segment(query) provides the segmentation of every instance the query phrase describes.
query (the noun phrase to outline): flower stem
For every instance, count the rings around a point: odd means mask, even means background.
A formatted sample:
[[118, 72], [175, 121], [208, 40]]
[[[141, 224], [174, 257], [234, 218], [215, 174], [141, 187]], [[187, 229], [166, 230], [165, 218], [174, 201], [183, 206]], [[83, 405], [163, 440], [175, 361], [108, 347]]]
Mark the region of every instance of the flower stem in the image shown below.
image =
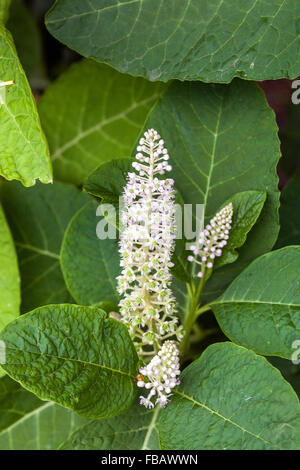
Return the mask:
[[190, 286], [189, 292], [193, 295], [190, 296], [190, 301], [189, 308], [185, 317], [184, 322], [184, 328], [185, 334], [181, 342], [180, 346], [180, 350], [183, 355], [189, 347], [189, 339], [191, 331], [198, 315], [197, 314], [200, 297], [205, 283], [205, 279], [203, 275], [198, 285], [196, 291], [194, 286]]
[[190, 299], [189, 308], [186, 313], [184, 321], [184, 328], [185, 334], [183, 339], [180, 345], [180, 353], [185, 354], [189, 348], [190, 340], [190, 335], [196, 320], [203, 313], [210, 310], [210, 306], [211, 305], [207, 304], [201, 307], [199, 306], [201, 294], [204, 287], [206, 281], [208, 277], [205, 277], [205, 267], [203, 270], [203, 276], [200, 281], [196, 289], [195, 286], [194, 281], [191, 282], [191, 284], [188, 284], [188, 291], [190, 295]]

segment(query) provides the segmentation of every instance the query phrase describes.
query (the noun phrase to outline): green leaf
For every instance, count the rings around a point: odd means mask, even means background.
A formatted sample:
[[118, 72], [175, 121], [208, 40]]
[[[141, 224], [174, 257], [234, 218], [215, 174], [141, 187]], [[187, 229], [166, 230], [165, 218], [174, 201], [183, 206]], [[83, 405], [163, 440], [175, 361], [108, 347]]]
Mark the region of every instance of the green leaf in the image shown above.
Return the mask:
[[0, 119], [1, 123], [0, 142], [0, 174], [9, 180], [15, 179], [19, 180], [26, 186], [33, 186], [37, 178], [44, 183], [51, 183], [52, 177], [51, 164], [46, 140], [42, 131], [34, 99], [24, 72], [20, 64], [11, 34], [0, 24], [0, 45], [2, 58], [0, 64], [0, 76], [2, 82], [13, 81], [14, 85], [0, 86]]
[[165, 86], [161, 84], [152, 84], [141, 78], [132, 78], [121, 74], [107, 66], [98, 64], [93, 61], [84, 60], [73, 65], [52, 85], [48, 89], [39, 102], [39, 110], [43, 127], [49, 143], [54, 170], [54, 176], [62, 180], [80, 184], [101, 164], [112, 159], [130, 156], [130, 151], [140, 132], [150, 109], [165, 90]]
[[96, 233], [98, 223], [103, 222], [103, 217], [100, 218], [96, 213], [98, 205], [95, 201], [92, 201], [80, 210], [73, 218], [66, 231], [62, 246], [61, 255], [61, 265], [65, 280], [69, 290], [76, 301], [81, 304], [88, 305], [95, 304], [101, 301], [110, 301], [118, 303], [119, 299], [116, 286], [116, 279], [120, 272], [120, 261], [117, 240], [108, 238], [104, 239], [99, 239]]
[[[205, 222], [208, 222], [222, 204], [236, 193], [244, 191], [267, 191], [267, 198], [257, 223], [248, 234], [246, 242], [239, 251], [239, 258], [235, 263], [216, 270], [208, 281], [204, 294], [207, 300], [216, 297], [247, 264], [260, 255], [270, 250], [276, 241], [278, 230], [278, 206], [279, 192], [277, 186], [276, 166], [280, 152], [276, 125], [273, 113], [267, 105], [262, 91], [254, 84], [242, 81], [235, 81], [229, 86], [194, 83], [173, 83], [161, 100], [154, 108], [150, 115], [145, 127], [153, 127], [163, 136], [170, 155], [170, 163], [173, 167], [172, 176], [185, 204], [204, 204]], [[257, 170], [264, 167], [264, 171]]]
[[1, 0], [0, 7], [0, 23], [5, 24], [8, 18], [9, 14], [9, 9], [11, 1], [12, 0]]
[[9, 15], [9, 19], [7, 24], [7, 28], [12, 34], [21, 63], [28, 77], [30, 77], [37, 67], [41, 59], [41, 40], [40, 33], [32, 16], [28, 9], [22, 0], [12, 0]]
[[227, 245], [223, 248], [221, 257], [216, 259], [214, 267], [218, 268], [230, 263], [234, 263], [239, 255], [236, 249], [241, 247], [245, 243], [248, 233], [256, 222], [261, 212], [266, 199], [266, 193], [259, 191], [247, 191], [238, 193], [224, 203], [222, 208], [231, 202], [233, 206], [233, 214], [230, 235]]
[[41, 399], [53, 401], [65, 407], [70, 408], [82, 416], [92, 418], [106, 418], [120, 414], [131, 405], [135, 395], [136, 387], [133, 380], [137, 373], [137, 356], [126, 327], [114, 319], [108, 319], [105, 312], [97, 308], [85, 307], [74, 305], [63, 304], [43, 307], [22, 316], [5, 327], [0, 336], [6, 347], [6, 363], [2, 366], [10, 376], [21, 383], [25, 388], [34, 393]]
[[283, 189], [281, 193], [280, 200], [281, 203], [279, 211], [280, 221], [280, 230], [277, 242], [276, 243], [275, 248], [280, 248], [284, 246], [297, 244], [300, 245], [300, 222], [299, 217], [300, 195], [300, 175], [296, 175]]
[[220, 343], [209, 346], [201, 356], [184, 370], [181, 376], [181, 384], [173, 396], [171, 401], [161, 415], [159, 429], [162, 449], [208, 450], [233, 449], [243, 450], [300, 449], [300, 411], [299, 402], [295, 393], [279, 372], [263, 358], [248, 350], [230, 343]]
[[71, 435], [74, 431], [88, 422], [88, 420], [80, 417], [75, 413], [70, 410], [61, 407], [52, 402], [45, 402], [40, 400], [33, 394], [24, 389], [16, 382], [7, 376], [0, 381], [0, 450], [54, 450]]
[[73, 301], [66, 287], [60, 267], [60, 250], [64, 233], [73, 215], [91, 199], [71, 185], [57, 182], [52, 185], [43, 185], [39, 184], [29, 189], [25, 189], [18, 182], [6, 183], [1, 186], [2, 203], [7, 215], [17, 249], [22, 281], [22, 312], [27, 312], [39, 306], [51, 303], [60, 303]]
[[87, 179], [83, 187], [85, 191], [101, 199], [103, 203], [109, 203], [118, 207], [119, 203], [119, 197], [123, 194], [123, 189], [127, 182], [127, 176], [128, 172], [132, 171], [132, 159], [126, 158], [118, 159], [107, 162], [99, 166]]
[[162, 0], [99, 0], [95, 2], [78, 0], [57, 0], [47, 15], [46, 24], [49, 31], [54, 37], [83, 55], [110, 64], [122, 72], [145, 77], [150, 80], [166, 81], [172, 79], [227, 83], [235, 77], [239, 77], [249, 80], [261, 80], [281, 78], [295, 78], [300, 74], [299, 45], [299, 24], [300, 8], [298, 0], [266, 2], [262, 0], [253, 2], [232, 0], [208, 2], [204, 0], [174, 0], [170, 3]]
[[293, 342], [300, 339], [300, 303], [299, 278], [300, 246], [291, 246], [267, 254], [257, 259], [235, 279], [221, 297], [210, 304], [224, 333], [233, 341], [251, 349], [261, 354], [281, 356], [290, 360], [294, 351]]
[[60, 448], [60, 450], [158, 450], [159, 448], [157, 425], [158, 427], [159, 408], [152, 410], [147, 410], [136, 402], [127, 412], [118, 417], [107, 420], [95, 420], [91, 421], [72, 434], [70, 438]]
[[7, 324], [19, 315], [20, 299], [20, 279], [17, 258], [13, 240], [8, 226], [1, 205], [0, 207], [0, 331]]

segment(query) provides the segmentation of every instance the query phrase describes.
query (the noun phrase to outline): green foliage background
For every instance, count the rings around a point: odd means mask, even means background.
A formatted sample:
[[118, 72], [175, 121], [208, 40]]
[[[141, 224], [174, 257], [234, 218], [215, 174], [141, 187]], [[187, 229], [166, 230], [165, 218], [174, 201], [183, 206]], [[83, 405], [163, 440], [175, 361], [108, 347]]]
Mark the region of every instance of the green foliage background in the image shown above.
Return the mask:
[[[300, 249], [299, 106], [290, 103], [291, 81], [300, 75], [299, 1], [193, 0], [73, 0], [42, 1], [0, 0], [0, 198], [0, 349], [5, 344], [6, 361], [0, 370], [0, 449], [145, 449], [300, 449], [300, 365], [294, 364], [300, 342]], [[117, 206], [140, 134], [152, 126], [163, 136], [171, 156], [172, 172], [180, 204], [203, 204], [206, 223], [226, 203], [233, 202], [234, 216], [229, 242], [203, 291], [201, 314], [191, 326], [190, 345], [183, 356], [181, 381], [166, 409], [145, 410], [138, 403], [136, 381], [138, 358], [125, 325], [116, 320], [119, 298], [115, 282], [120, 270], [117, 240], [100, 240], [96, 235], [99, 201]], [[176, 240], [172, 286], [178, 302], [179, 315], [188, 330], [187, 314], [191, 301], [192, 272], [188, 263], [184, 240]], [[271, 94], [277, 85], [277, 102]]]

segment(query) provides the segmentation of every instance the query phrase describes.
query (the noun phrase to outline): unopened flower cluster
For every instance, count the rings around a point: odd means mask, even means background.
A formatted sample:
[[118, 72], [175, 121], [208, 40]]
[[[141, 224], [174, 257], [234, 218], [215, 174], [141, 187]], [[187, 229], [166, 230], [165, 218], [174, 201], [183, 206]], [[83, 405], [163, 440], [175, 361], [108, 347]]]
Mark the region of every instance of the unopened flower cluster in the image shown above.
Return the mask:
[[124, 228], [120, 238], [120, 248], [122, 272], [118, 279], [118, 289], [123, 298], [120, 303], [120, 313], [123, 321], [129, 325], [131, 334], [140, 354], [145, 353], [144, 349], [157, 352], [163, 340], [175, 335], [180, 339], [182, 328], [178, 326], [178, 319], [176, 315], [175, 299], [170, 289], [171, 275], [169, 270], [172, 266], [171, 257], [174, 246], [175, 233], [174, 218], [175, 213], [173, 179], [164, 179], [160, 177], [170, 170], [168, 150], [164, 147], [164, 142], [156, 131], [151, 129], [144, 133], [144, 138], [140, 139], [136, 157], [137, 161], [132, 164], [138, 173], [133, 172], [128, 174], [128, 181], [124, 191], [124, 208], [121, 221]]
[[165, 407], [169, 401], [169, 397], [172, 395], [171, 391], [175, 386], [180, 384], [178, 377], [180, 374], [180, 369], [178, 352], [178, 348], [175, 342], [171, 341], [165, 341], [161, 349], [148, 365], [140, 369], [140, 372], [144, 378], [138, 381], [137, 384], [140, 387], [144, 387], [149, 390], [148, 397], [140, 396], [140, 403], [148, 408], [154, 408], [153, 398], [155, 400], [155, 404], [159, 404], [161, 407]]
[[229, 203], [214, 216], [204, 230], [200, 234], [196, 245], [189, 247], [193, 252], [194, 256], [189, 256], [188, 261], [197, 263], [201, 268], [196, 275], [200, 278], [203, 277], [206, 269], [212, 269], [216, 257], [221, 257], [223, 248], [226, 246], [228, 240], [231, 227], [233, 211], [232, 203]]

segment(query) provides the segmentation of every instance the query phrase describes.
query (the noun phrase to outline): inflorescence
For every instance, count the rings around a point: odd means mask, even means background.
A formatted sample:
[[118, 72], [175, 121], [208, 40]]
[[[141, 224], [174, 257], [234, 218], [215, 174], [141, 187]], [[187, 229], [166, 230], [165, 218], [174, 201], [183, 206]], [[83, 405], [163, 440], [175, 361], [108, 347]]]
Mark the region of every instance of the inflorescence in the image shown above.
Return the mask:
[[140, 372], [144, 378], [139, 380], [136, 384], [140, 387], [144, 387], [150, 391], [147, 397], [140, 396], [140, 404], [143, 404], [145, 407], [150, 408], [155, 407], [151, 399], [156, 398], [155, 403], [164, 408], [169, 401], [169, 397], [172, 395], [171, 391], [175, 386], [180, 384], [178, 377], [180, 375], [179, 354], [177, 344], [173, 341], [166, 341], [157, 355], [153, 358], [149, 364], [141, 368]]
[[222, 251], [228, 240], [231, 227], [233, 211], [232, 203], [229, 203], [213, 217], [205, 228], [200, 234], [196, 245], [190, 246], [190, 248], [193, 252], [194, 256], [188, 256], [188, 261], [194, 262], [202, 267], [198, 272], [197, 275], [200, 279], [204, 276], [206, 269], [212, 269], [216, 257], [220, 257], [222, 255]]
[[122, 222], [124, 229], [121, 234], [120, 241], [120, 248], [122, 272], [118, 279], [118, 289], [123, 298], [120, 303], [120, 313], [123, 321], [129, 325], [131, 334], [140, 354], [144, 354], [145, 345], [149, 355], [149, 345], [153, 355], [158, 351], [163, 340], [175, 335], [180, 340], [182, 327], [178, 326], [178, 319], [176, 315], [176, 303], [170, 287], [171, 279], [170, 268], [174, 265], [171, 261], [171, 256], [174, 249], [175, 233], [175, 213], [173, 180], [158, 178], [158, 175], [163, 175], [170, 170], [168, 150], [164, 147], [164, 142], [155, 130], [151, 129], [144, 133], [144, 138], [140, 139], [136, 159], [133, 166], [138, 173], [129, 173], [127, 184], [124, 191], [124, 209], [122, 213]]

